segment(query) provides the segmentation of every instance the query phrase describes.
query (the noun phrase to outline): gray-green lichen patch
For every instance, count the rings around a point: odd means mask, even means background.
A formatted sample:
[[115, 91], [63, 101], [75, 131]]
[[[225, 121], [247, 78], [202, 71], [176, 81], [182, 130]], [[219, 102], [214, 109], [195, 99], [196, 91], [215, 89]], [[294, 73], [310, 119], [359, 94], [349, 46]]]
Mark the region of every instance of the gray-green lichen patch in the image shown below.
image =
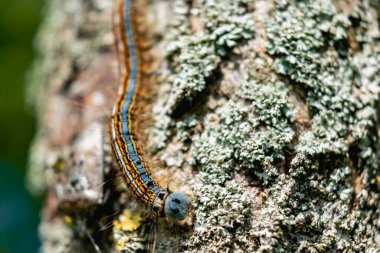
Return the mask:
[[[259, 232], [254, 229], [262, 228], [251, 217], [255, 217], [252, 213], [257, 207], [253, 197], [248, 194], [247, 188], [241, 187], [232, 174], [237, 173], [250, 173], [256, 176], [261, 183], [265, 185], [278, 176], [280, 172], [284, 169], [282, 165], [285, 161], [285, 148], [292, 143], [294, 135], [291, 125], [295, 114], [288, 104], [288, 89], [282, 82], [262, 83], [253, 77], [243, 82], [236, 93], [236, 97], [217, 109], [214, 116], [217, 120], [213, 122], [205, 122], [206, 127], [203, 133], [193, 139], [192, 151], [193, 163], [199, 164], [203, 170], [198, 176], [193, 190], [196, 197], [196, 217], [195, 234], [190, 240], [189, 245], [193, 252], [206, 252], [211, 249], [217, 252], [228, 249], [253, 251], [260, 247], [255, 242], [259, 236]], [[203, 237], [203, 244], [198, 241]], [[248, 70], [240, 69], [243, 73]]]
[[[175, 167], [191, 166], [199, 171], [195, 178], [193, 187], [195, 224], [193, 235], [183, 244], [189, 252], [226, 252], [230, 251], [255, 252], [377, 252], [380, 246], [379, 165], [380, 154], [378, 125], [380, 82], [379, 34], [376, 9], [366, 1], [351, 3], [348, 11], [342, 11], [330, 1], [278, 1], [263, 15], [272, 17], [266, 21], [265, 31], [256, 31], [267, 40], [266, 49], [252, 47], [257, 41], [249, 37], [246, 46], [234, 46], [235, 58], [225, 57], [216, 50], [220, 62], [213, 66], [212, 77], [219, 68], [222, 75], [213, 80], [203, 79], [216, 87], [207, 91], [201, 103], [192, 103], [193, 107], [178, 119], [167, 113], [156, 121], [156, 138], [166, 162]], [[182, 75], [179, 55], [189, 49], [183, 48], [171, 51], [173, 80]], [[217, 17], [220, 10], [216, 1], [208, 1], [214, 6], [211, 10], [200, 7], [197, 13], [202, 17]], [[204, 34], [211, 34], [218, 29], [219, 21], [204, 21]], [[166, 87], [171, 94], [178, 92], [193, 99], [195, 93], [187, 93], [175, 86]], [[181, 156], [171, 155], [168, 161], [170, 150], [178, 150]], [[172, 98], [164, 97], [157, 102], [161, 105]], [[198, 35], [187, 32], [191, 42]], [[300, 117], [307, 117], [307, 124], [303, 126]], [[192, 137], [187, 137], [190, 130]]]
[[[376, 252], [380, 244], [379, 238], [380, 230], [379, 221], [378, 186], [375, 181], [379, 171], [378, 119], [379, 88], [380, 84], [378, 74], [380, 70], [380, 61], [379, 32], [368, 23], [370, 19], [377, 28], [376, 13], [366, 1], [355, 4], [351, 15], [338, 13], [334, 5], [328, 1], [299, 2], [295, 1], [279, 1], [274, 20], [267, 24], [268, 39], [268, 51], [275, 59], [275, 68], [276, 72], [289, 78], [289, 82], [301, 88], [306, 96], [312, 122], [310, 129], [302, 132], [299, 137], [299, 144], [295, 146], [296, 154], [291, 163], [290, 170], [295, 179], [298, 179], [297, 186], [288, 197], [294, 202], [287, 206], [291, 211], [284, 220], [288, 231], [282, 230], [283, 236], [298, 242], [294, 245], [287, 245], [285, 240], [276, 245], [283, 249], [311, 252], [337, 250], [359, 252]], [[360, 50], [352, 48], [356, 43], [360, 43]], [[369, 225], [366, 219], [372, 220]], [[302, 177], [302, 181], [297, 178]]]
[[[268, 52], [276, 57], [276, 72], [288, 76], [292, 81], [296, 81], [302, 88], [307, 95], [307, 100], [311, 107], [313, 119], [311, 130], [302, 134], [300, 138], [300, 144], [297, 149], [310, 155], [329, 153], [341, 154], [347, 152], [351, 145], [365, 140], [376, 125], [376, 114], [375, 107], [378, 102], [379, 90], [379, 46], [375, 42], [380, 36], [379, 31], [374, 32], [374, 28], [368, 25], [370, 13], [375, 14], [373, 10], [369, 9], [368, 3], [358, 4], [350, 17], [337, 13], [334, 6], [327, 1], [309, 3], [302, 3], [283, 5], [277, 14], [274, 22], [268, 25]], [[354, 29], [349, 18], [355, 19], [363, 25], [357, 32], [356, 36], [348, 37], [349, 29]], [[362, 52], [354, 52], [348, 46], [356, 41], [361, 43]], [[367, 150], [367, 155], [372, 152]]]
[[[169, 31], [166, 36], [167, 50], [167, 56], [171, 63], [171, 74], [165, 79], [172, 84], [164, 105], [160, 105], [159, 113], [157, 117], [156, 130], [153, 130], [154, 141], [156, 148], [163, 148], [170, 134], [167, 132], [170, 124], [172, 123], [169, 116], [185, 101], [193, 101], [194, 97], [200, 93], [204, 92], [208, 81], [217, 70], [221, 61], [221, 57], [227, 56], [237, 44], [253, 37], [253, 31], [254, 27], [252, 17], [243, 6], [244, 1], [200, 1], [197, 8], [191, 8], [182, 1], [174, 1], [174, 16]], [[204, 28], [200, 31], [191, 34], [191, 25], [187, 16], [194, 15], [194, 18], [199, 19], [204, 23]]]
[[[218, 180], [217, 173], [211, 174], [201, 172], [197, 178], [199, 182], [194, 189], [197, 199], [195, 203], [196, 212], [197, 213], [194, 232], [188, 243], [191, 252], [220, 252], [231, 247], [237, 250], [252, 252], [254, 248], [253, 239], [247, 231], [251, 215], [251, 208], [253, 202], [248, 193], [244, 193], [236, 180]], [[213, 180], [224, 181], [222, 184]]]
[[214, 0], [210, 1], [206, 0], [201, 0], [199, 3], [199, 12], [205, 25], [205, 30], [213, 44], [215, 44], [215, 50], [217, 55], [222, 56], [226, 55], [233, 47], [237, 46], [239, 42], [249, 39], [253, 37], [254, 27], [252, 17], [245, 6], [247, 1], [242, 0], [236, 1], [230, 1]]
[[[247, 168], [251, 169], [266, 181], [270, 175], [276, 174], [276, 170], [272, 164], [279, 161], [284, 160], [284, 148], [291, 143], [294, 135], [291, 125], [293, 112], [288, 108], [286, 87], [282, 83], [268, 84], [258, 84], [254, 80], [250, 80], [242, 84], [241, 90], [238, 94], [239, 101], [231, 100], [221, 107], [217, 109], [215, 116], [219, 118], [218, 122], [209, 125], [193, 145], [194, 155], [194, 159], [202, 164], [207, 164], [211, 162], [221, 164], [228, 167], [231, 172], [240, 168]], [[230, 160], [236, 165], [231, 164], [227, 165]], [[220, 145], [220, 150], [215, 148]], [[261, 173], [263, 169], [266, 173]]]
[[[307, 96], [307, 101], [310, 105], [313, 118], [312, 130], [301, 135], [298, 150], [312, 155], [324, 153], [339, 153], [346, 152], [349, 146], [355, 139], [346, 140], [348, 135], [354, 138], [361, 134], [355, 132], [365, 130], [355, 127], [359, 125], [365, 128], [370, 128], [374, 126], [373, 118], [374, 112], [372, 108], [374, 101], [378, 95], [378, 78], [374, 73], [378, 72], [379, 54], [374, 47], [372, 53], [367, 44], [363, 44], [363, 53], [354, 54], [350, 51], [348, 34], [351, 24], [349, 16], [337, 13], [333, 4], [328, 1], [315, 1], [307, 2], [279, 4], [279, 9], [273, 22], [267, 25], [269, 39], [267, 48], [269, 53], [275, 56], [275, 65], [277, 73], [287, 76], [301, 86]], [[364, 58], [374, 63], [371, 70], [361, 73], [364, 69], [361, 62]], [[373, 41], [380, 34], [376, 34], [366, 40]], [[360, 33], [360, 38], [362, 41], [364, 35]], [[368, 82], [368, 73], [372, 81]], [[363, 101], [362, 97], [369, 97]]]

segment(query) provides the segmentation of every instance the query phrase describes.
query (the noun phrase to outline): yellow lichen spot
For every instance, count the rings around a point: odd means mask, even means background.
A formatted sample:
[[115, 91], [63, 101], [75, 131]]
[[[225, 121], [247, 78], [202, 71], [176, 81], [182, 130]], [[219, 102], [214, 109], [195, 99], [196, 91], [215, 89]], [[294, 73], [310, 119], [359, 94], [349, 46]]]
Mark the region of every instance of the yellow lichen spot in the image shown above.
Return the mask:
[[119, 239], [115, 247], [115, 252], [120, 252], [125, 249], [126, 244], [128, 240], [128, 238], [126, 237], [122, 237], [121, 239], [120, 237], [120, 241]]
[[71, 216], [67, 215], [65, 215], [64, 218], [65, 223], [70, 226], [73, 225], [73, 220]]
[[53, 168], [56, 173], [60, 173], [64, 170], [65, 164], [64, 160], [62, 158], [58, 158], [56, 162], [54, 163]]
[[133, 213], [128, 209], [126, 209], [123, 213], [123, 214], [119, 216], [119, 220], [115, 220], [113, 224], [113, 229], [114, 231], [118, 231], [120, 230], [128, 232], [135, 231], [141, 224], [142, 218], [140, 213]]

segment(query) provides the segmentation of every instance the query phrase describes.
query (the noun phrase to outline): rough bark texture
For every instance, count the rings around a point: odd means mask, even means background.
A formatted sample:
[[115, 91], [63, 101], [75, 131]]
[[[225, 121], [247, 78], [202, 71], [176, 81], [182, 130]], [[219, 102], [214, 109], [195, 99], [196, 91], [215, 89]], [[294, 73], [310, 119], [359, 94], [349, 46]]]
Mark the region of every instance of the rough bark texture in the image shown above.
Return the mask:
[[[364, 1], [209, 0], [187, 1], [150, 1], [145, 11], [155, 42], [153, 49], [159, 62], [153, 105], [149, 113], [152, 122], [145, 131], [147, 151], [153, 161], [158, 160], [163, 166], [152, 167], [152, 172], [164, 185], [170, 176], [171, 188], [191, 194], [193, 200], [192, 216], [180, 224], [170, 224], [164, 220], [159, 221], [155, 249], [160, 252], [380, 252], [380, 74], [379, 1]], [[117, 65], [111, 21], [113, 4], [111, 0], [55, 0], [46, 2], [45, 21], [41, 26], [37, 42], [40, 55], [31, 74], [29, 98], [39, 117], [38, 132], [31, 150], [30, 167], [28, 182], [33, 193], [47, 194], [40, 229], [42, 252], [146, 252], [149, 242], [149, 233], [152, 222], [143, 206], [137, 203], [118, 175], [108, 143], [108, 116], [116, 94]]]

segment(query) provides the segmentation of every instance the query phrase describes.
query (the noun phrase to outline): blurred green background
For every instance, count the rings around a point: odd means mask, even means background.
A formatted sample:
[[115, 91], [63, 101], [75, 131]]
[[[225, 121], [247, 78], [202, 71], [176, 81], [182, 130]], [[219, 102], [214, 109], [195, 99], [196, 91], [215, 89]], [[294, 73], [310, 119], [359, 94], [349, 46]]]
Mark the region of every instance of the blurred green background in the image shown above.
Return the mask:
[[35, 130], [35, 123], [31, 112], [27, 107], [24, 101], [26, 72], [31, 65], [34, 56], [33, 41], [37, 29], [42, 16], [41, 11], [43, 0], [0, 0], [0, 142], [0, 240], [0, 253], [38, 252], [39, 244], [37, 229], [39, 216], [40, 200], [32, 197], [25, 188], [25, 172], [29, 146]]

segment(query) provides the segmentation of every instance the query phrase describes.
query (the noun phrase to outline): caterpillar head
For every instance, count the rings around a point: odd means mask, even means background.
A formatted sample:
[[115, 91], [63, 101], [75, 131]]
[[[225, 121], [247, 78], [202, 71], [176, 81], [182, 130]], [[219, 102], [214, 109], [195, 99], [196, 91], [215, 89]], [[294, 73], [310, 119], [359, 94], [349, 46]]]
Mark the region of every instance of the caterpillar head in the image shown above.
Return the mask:
[[190, 206], [190, 201], [188, 197], [183, 194], [177, 192], [173, 192], [168, 195], [165, 201], [164, 208], [164, 210], [165, 216], [171, 219], [176, 220], [182, 220], [186, 218], [189, 212]]

